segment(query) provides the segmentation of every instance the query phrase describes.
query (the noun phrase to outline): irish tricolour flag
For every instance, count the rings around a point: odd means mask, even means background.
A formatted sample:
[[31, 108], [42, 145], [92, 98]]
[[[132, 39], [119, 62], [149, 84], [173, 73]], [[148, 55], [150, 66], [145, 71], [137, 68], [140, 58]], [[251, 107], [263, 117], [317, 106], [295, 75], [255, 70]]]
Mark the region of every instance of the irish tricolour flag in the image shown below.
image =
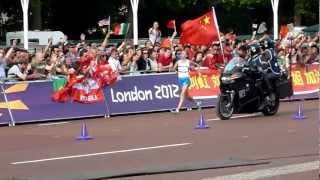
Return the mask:
[[124, 23], [118, 24], [119, 23], [115, 24], [113, 32], [114, 35], [126, 35], [128, 32], [130, 24], [128, 23]]

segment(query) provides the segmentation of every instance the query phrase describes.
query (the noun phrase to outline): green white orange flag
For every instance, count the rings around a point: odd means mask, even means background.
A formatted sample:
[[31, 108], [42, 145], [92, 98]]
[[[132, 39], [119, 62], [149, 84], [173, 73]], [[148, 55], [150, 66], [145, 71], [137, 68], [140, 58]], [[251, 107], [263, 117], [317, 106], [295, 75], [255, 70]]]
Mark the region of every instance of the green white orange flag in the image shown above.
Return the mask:
[[116, 35], [126, 35], [128, 32], [130, 25], [129, 23], [120, 23], [122, 24], [116, 23], [118, 24], [115, 24], [113, 31], [113, 33], [111, 34]]

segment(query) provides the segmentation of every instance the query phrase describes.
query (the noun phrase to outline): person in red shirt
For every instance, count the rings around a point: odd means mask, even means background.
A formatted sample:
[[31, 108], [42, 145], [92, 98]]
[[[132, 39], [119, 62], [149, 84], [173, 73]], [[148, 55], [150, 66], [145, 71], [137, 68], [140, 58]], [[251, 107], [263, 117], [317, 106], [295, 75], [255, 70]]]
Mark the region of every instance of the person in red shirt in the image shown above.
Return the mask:
[[228, 63], [233, 57], [232, 51], [233, 51], [231, 47], [231, 45], [229, 41], [227, 40], [223, 48], [224, 50], [224, 57], [225, 63]]
[[228, 29], [228, 32], [225, 36], [225, 38], [231, 42], [235, 42], [235, 41], [237, 38], [236, 34], [234, 33], [233, 29], [229, 28], [231, 29]]
[[171, 49], [166, 49], [164, 53], [159, 54], [158, 62], [159, 66], [159, 70], [162, 71], [169, 71], [173, 66], [173, 62]]
[[224, 63], [223, 56], [221, 54], [221, 50], [219, 44], [214, 44], [212, 48], [209, 49], [206, 55], [202, 64], [202, 66], [207, 67], [210, 69], [218, 69], [219, 65], [223, 65]]

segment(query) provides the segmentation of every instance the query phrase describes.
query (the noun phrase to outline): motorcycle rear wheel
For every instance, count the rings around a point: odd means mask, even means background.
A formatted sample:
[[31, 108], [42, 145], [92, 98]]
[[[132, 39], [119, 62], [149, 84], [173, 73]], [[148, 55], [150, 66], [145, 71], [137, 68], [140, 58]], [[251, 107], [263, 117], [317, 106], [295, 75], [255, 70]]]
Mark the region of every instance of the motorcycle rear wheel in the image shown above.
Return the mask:
[[263, 110], [262, 113], [266, 116], [271, 116], [275, 115], [278, 111], [280, 102], [279, 96], [275, 93], [272, 93], [269, 95], [271, 99], [271, 105], [267, 105]]

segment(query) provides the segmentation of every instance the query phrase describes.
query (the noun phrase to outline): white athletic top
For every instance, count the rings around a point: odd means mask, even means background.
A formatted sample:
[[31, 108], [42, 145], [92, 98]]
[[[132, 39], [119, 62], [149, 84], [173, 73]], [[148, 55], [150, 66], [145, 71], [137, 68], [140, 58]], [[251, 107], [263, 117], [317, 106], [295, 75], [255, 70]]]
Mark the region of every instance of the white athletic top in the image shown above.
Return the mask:
[[182, 59], [177, 61], [178, 77], [181, 78], [189, 78], [190, 61], [191, 60], [186, 59]]

